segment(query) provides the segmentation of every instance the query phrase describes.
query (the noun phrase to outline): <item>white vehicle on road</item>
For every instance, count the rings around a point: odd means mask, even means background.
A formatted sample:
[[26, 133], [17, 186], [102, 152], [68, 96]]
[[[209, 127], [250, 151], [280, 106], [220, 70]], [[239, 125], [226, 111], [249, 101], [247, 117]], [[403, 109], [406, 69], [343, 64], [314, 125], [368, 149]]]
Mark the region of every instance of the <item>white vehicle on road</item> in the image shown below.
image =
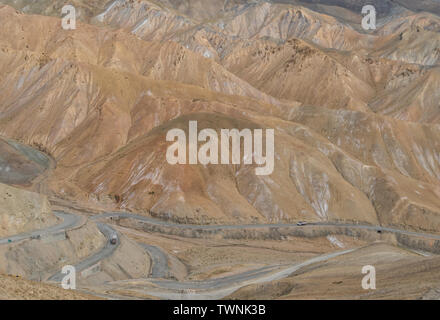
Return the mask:
[[118, 238], [116, 234], [113, 234], [110, 240], [110, 243], [113, 245], [117, 244]]

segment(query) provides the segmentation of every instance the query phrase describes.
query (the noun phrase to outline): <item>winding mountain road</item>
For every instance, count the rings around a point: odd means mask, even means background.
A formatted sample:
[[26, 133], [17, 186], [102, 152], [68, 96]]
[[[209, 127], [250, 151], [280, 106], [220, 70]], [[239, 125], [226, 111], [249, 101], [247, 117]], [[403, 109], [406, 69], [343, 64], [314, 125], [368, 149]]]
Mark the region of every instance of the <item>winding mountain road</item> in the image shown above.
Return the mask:
[[139, 215], [130, 213], [109, 212], [93, 216], [92, 219], [109, 218], [127, 218], [137, 220], [152, 225], [192, 230], [204, 230], [208, 231], [219, 230], [237, 230], [254, 229], [277, 228], [293, 228], [302, 229], [309, 226], [316, 227], [326, 227], [330, 226], [335, 227], [345, 227], [353, 229], [362, 229], [366, 230], [387, 232], [412, 236], [415, 236], [435, 240], [440, 240], [440, 235], [410, 231], [387, 227], [356, 224], [348, 224], [332, 222], [312, 222], [300, 227], [296, 224], [255, 224], [233, 225], [203, 225], [179, 224], [160, 220]]
[[[96, 264], [102, 260], [111, 256], [120, 244], [119, 236], [116, 244], [111, 244], [110, 240], [113, 234], [117, 234], [117, 232], [111, 227], [109, 225], [97, 222], [97, 226], [101, 233], [106, 237], [106, 241], [104, 246], [97, 252], [83, 260], [75, 265], [76, 272], [80, 272]], [[50, 277], [48, 280], [51, 281], [61, 281], [65, 275], [59, 272]]]
[[[172, 299], [220, 299], [230, 294], [243, 286], [281, 279], [304, 267], [314, 263], [327, 260], [354, 251], [353, 249], [325, 254], [291, 266], [284, 265], [268, 266], [221, 278], [211, 279], [203, 281], [187, 281], [163, 280], [169, 275], [168, 258], [161, 249], [151, 245], [139, 243], [148, 252], [152, 260], [152, 265], [150, 277], [142, 280], [147, 281], [156, 288], [150, 289], [145, 289], [145, 293], [159, 298]], [[295, 224], [278, 224], [256, 225], [252, 224], [240, 225], [183, 225], [159, 220], [134, 214], [113, 212], [95, 215], [89, 219], [96, 223], [99, 230], [107, 239], [105, 245], [98, 251], [75, 265], [78, 273], [98, 263], [104, 259], [110, 257], [119, 246], [119, 241], [114, 245], [110, 244], [110, 237], [117, 232], [112, 227], [98, 220], [113, 218], [128, 218], [155, 225], [185, 229], [200, 230], [238, 230], [262, 228], [303, 228], [307, 226], [318, 227], [334, 226], [387, 232], [427, 238], [427, 239], [440, 240], [440, 235], [428, 234], [378, 226], [343, 224], [327, 222], [310, 223], [305, 226], [299, 226]], [[81, 216], [60, 211], [54, 213], [63, 221], [57, 225], [31, 232], [0, 239], [0, 245], [67, 231], [78, 226], [81, 220]], [[60, 282], [64, 276], [60, 271], [48, 278], [49, 281]]]
[[[104, 218], [127, 218], [136, 220], [153, 225], [194, 230], [237, 230], [252, 229], [275, 228], [303, 228], [308, 226], [319, 227], [333, 226], [336, 227], [345, 227], [353, 229], [360, 229], [393, 233], [419, 237], [435, 240], [440, 240], [440, 235], [403, 230], [394, 228], [377, 226], [354, 224], [346, 224], [327, 222], [317, 222], [309, 223], [304, 226], [299, 226], [295, 224], [256, 224], [234, 225], [184, 225], [160, 220], [130, 213], [118, 213], [114, 212], [96, 215], [90, 218], [95, 221]], [[33, 231], [3, 238], [0, 238], [0, 245], [44, 236], [70, 230], [80, 225], [81, 217], [75, 214], [58, 211], [53, 212], [59, 218], [63, 221], [56, 225]], [[108, 233], [106, 228], [101, 224], [97, 226], [101, 225], [100, 229], [105, 236]], [[152, 252], [156, 251], [153, 246], [146, 245], [143, 247]], [[164, 260], [163, 256], [158, 260]]]
[[157, 288], [149, 289], [144, 289], [145, 293], [149, 295], [164, 299], [190, 300], [221, 299], [229, 295], [235, 291], [247, 285], [260, 283], [277, 280], [287, 277], [291, 274], [305, 267], [315, 263], [325, 261], [354, 251], [357, 249], [350, 249], [348, 250], [340, 251], [326, 254], [315, 257], [300, 263], [285, 267], [280, 270], [276, 271], [281, 266], [269, 266], [226, 277], [201, 281], [182, 282], [170, 280], [148, 280]]
[[[153, 278], [162, 278], [168, 268], [166, 258], [162, 252], [153, 246], [142, 244], [148, 250], [153, 261], [152, 275], [149, 279], [145, 279], [156, 288], [143, 290], [146, 294], [165, 299], [220, 299], [227, 296], [243, 286], [281, 279], [287, 277], [294, 272], [306, 266], [352, 252], [357, 249], [345, 250], [321, 255], [300, 263], [289, 266], [268, 266], [244, 272], [230, 276], [202, 281], [181, 281], [158, 279]], [[337, 227], [346, 227], [352, 229], [362, 229], [366, 230], [388, 232], [398, 234], [421, 237], [434, 240], [440, 240], [440, 235], [409, 231], [386, 227], [366, 225], [349, 224], [326, 222], [318, 222], [310, 223], [305, 226], [299, 226], [295, 224], [276, 224], [256, 225], [252, 224], [242, 225], [183, 225], [159, 220], [147, 217], [129, 213], [121, 213], [114, 212], [96, 215], [91, 219], [128, 218], [144, 222], [152, 225], [185, 229], [198, 230], [237, 230], [267, 228], [287, 228], [322, 227], [334, 226]]]
[[81, 217], [76, 215], [59, 211], [55, 211], [54, 213], [58, 218], [62, 219], [62, 222], [56, 225], [41, 229], [29, 232], [11, 236], [0, 239], [0, 245], [5, 244], [17, 242], [24, 240], [36, 238], [41, 238], [41, 237], [59, 233], [67, 231], [79, 226], [81, 222]]
[[168, 278], [171, 274], [168, 264], [168, 258], [165, 252], [159, 248], [155, 246], [150, 245], [143, 243], [137, 243], [141, 246], [146, 250], [150, 257], [152, 261], [151, 260], [152, 265], [150, 275], [151, 278], [164, 278], [162, 279]]

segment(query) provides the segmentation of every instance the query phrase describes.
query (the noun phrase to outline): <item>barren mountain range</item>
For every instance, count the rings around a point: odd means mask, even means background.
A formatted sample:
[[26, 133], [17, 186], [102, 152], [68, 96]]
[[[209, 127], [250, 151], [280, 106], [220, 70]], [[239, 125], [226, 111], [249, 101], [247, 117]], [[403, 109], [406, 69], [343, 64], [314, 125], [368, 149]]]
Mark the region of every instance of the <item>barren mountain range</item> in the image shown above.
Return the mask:
[[[440, 232], [440, 1], [379, 0], [373, 1], [337, 0], [269, 1], [221, 0], [91, 0], [71, 0], [79, 19], [76, 30], [64, 30], [61, 25], [63, 1], [1, 0], [0, 10], [0, 182], [28, 191], [19, 191], [0, 184], [0, 210], [16, 210], [18, 203], [3, 197], [3, 193], [25, 198], [32, 203], [32, 214], [20, 200], [18, 221], [1, 217], [0, 237], [53, 224], [56, 218], [47, 216], [48, 199], [98, 211], [123, 211], [175, 223], [202, 225], [286, 224], [301, 221], [371, 225], [435, 234]], [[255, 175], [255, 165], [236, 164], [226, 165], [172, 165], [167, 162], [167, 132], [176, 127], [188, 132], [188, 122], [196, 120], [200, 129], [275, 129], [275, 166], [271, 176]], [[361, 26], [363, 4], [373, 4], [378, 12], [377, 30], [364, 31]], [[235, 297], [258, 297], [251, 286], [238, 292]], [[309, 294], [300, 291], [286, 298], [309, 298]], [[22, 221], [30, 215], [39, 221], [33, 223]], [[272, 287], [289, 286], [288, 279]]]

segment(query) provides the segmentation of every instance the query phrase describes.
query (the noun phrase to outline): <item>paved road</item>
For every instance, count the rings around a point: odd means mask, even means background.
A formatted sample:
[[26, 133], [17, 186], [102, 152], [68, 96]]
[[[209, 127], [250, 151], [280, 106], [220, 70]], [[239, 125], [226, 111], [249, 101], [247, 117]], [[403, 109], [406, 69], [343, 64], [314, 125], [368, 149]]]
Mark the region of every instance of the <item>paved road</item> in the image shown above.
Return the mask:
[[[353, 251], [349, 250], [323, 255], [275, 272], [273, 272], [282, 266], [268, 266], [227, 277], [202, 281], [182, 282], [171, 280], [159, 280], [158, 278], [166, 279], [169, 274], [168, 257], [160, 248], [145, 244], [141, 244], [150, 254], [153, 263], [150, 282], [165, 291], [157, 291], [147, 293], [160, 297], [174, 299], [183, 299], [187, 298], [196, 299], [215, 299], [223, 297], [248, 284], [280, 279], [309, 264], [324, 260]], [[130, 218], [154, 225], [184, 229], [203, 230], [232, 230], [263, 228], [297, 228], [334, 226], [368, 230], [388, 232], [423, 237], [431, 239], [440, 240], [440, 235], [427, 234], [378, 226], [343, 224], [325, 222], [311, 223], [306, 226], [298, 226], [294, 224], [278, 224], [256, 225], [252, 224], [240, 225], [183, 225], [159, 220], [135, 214], [111, 212], [93, 216], [91, 220], [95, 221], [99, 229], [107, 239], [106, 243], [100, 251], [90, 256], [76, 265], [77, 272], [80, 272], [96, 264], [100, 261], [112, 255], [119, 245], [119, 239], [117, 245], [111, 245], [109, 240], [116, 231], [108, 225], [98, 221], [99, 219], [118, 218]], [[77, 225], [80, 220], [79, 216], [58, 211], [56, 215], [64, 220], [61, 224], [44, 229], [10, 237], [11, 242], [64, 231]], [[60, 271], [49, 278], [50, 281], [60, 281], [64, 276]], [[8, 243], [8, 238], [0, 240], [0, 244]]]
[[12, 185], [25, 185], [30, 184], [34, 185], [42, 181], [46, 178], [48, 173], [54, 166], [54, 162], [51, 157], [36, 149], [22, 144], [16, 141], [2, 137], [0, 137], [0, 182]]
[[[313, 263], [326, 260], [353, 251], [349, 250], [323, 255], [289, 267], [275, 266], [268, 266], [227, 277], [202, 281], [192, 281], [182, 282], [171, 280], [160, 280], [156, 278], [166, 278], [169, 273], [168, 258], [160, 248], [145, 244], [141, 245], [150, 253], [153, 263], [151, 278], [147, 280], [158, 288], [146, 291], [145, 292], [156, 297], [170, 299], [220, 299], [230, 294], [245, 285], [258, 283], [280, 279], [285, 277], [297, 270]], [[107, 239], [106, 243], [100, 251], [92, 255], [75, 265], [78, 273], [96, 264], [100, 261], [112, 255], [119, 245], [119, 239], [117, 245], [111, 245], [109, 240], [116, 231], [108, 225], [96, 220], [107, 218], [130, 218], [154, 225], [184, 229], [203, 230], [233, 230], [263, 228], [297, 228], [334, 226], [388, 232], [423, 237], [431, 239], [440, 240], [440, 235], [428, 234], [377, 226], [344, 224], [326, 222], [312, 223], [306, 226], [298, 226], [294, 224], [279, 224], [257, 225], [252, 224], [240, 225], [183, 225], [164, 221], [129, 213], [120, 213], [113, 212], [95, 215], [90, 219], [95, 221], [100, 231]], [[65, 231], [79, 225], [80, 217], [67, 213], [58, 211], [54, 213], [64, 221], [60, 224], [32, 232], [0, 239], [0, 244], [19, 241], [31, 238]], [[49, 278], [49, 281], [60, 281], [65, 276], [60, 271]]]
[[[409, 231], [386, 227], [366, 225], [348, 224], [344, 224], [328, 222], [320, 222], [310, 223], [305, 226], [298, 226], [295, 224], [264, 224], [257, 225], [253, 224], [237, 225], [186, 225], [169, 222], [130, 213], [118, 213], [115, 212], [96, 215], [90, 219], [97, 220], [103, 218], [129, 218], [153, 225], [178, 228], [182, 229], [203, 230], [230, 230], [251, 229], [274, 228], [304, 228], [309, 226], [318, 227], [334, 226], [339, 227], [345, 227], [353, 229], [360, 229], [387, 232], [415, 236], [436, 240], [440, 240], [440, 235]], [[3, 238], [0, 238], [0, 245], [46, 235], [54, 234], [74, 228], [80, 224], [81, 218], [74, 214], [59, 211], [55, 211], [54, 214], [64, 221], [59, 224], [30, 232]], [[158, 261], [164, 258], [162, 256]], [[150, 248], [153, 252], [154, 248]]]
[[[60, 211], [54, 211], [55, 215], [63, 221], [56, 225], [26, 233], [11, 236], [4, 238], [0, 238], [0, 245], [13, 243], [29, 239], [36, 239], [67, 231], [77, 227], [81, 224], [81, 216]], [[98, 252], [88, 257], [76, 265], [76, 271], [80, 272], [92, 266], [102, 260], [112, 255], [119, 245], [119, 236], [116, 245], [110, 244], [110, 239], [113, 234], [117, 233], [113, 228], [108, 225], [98, 222], [96, 222], [97, 226], [100, 231], [106, 238], [106, 242], [103, 248]], [[60, 271], [49, 278], [49, 281], [61, 281], [64, 276]]]
[[317, 223], [312, 223], [309, 225], [316, 226], [332, 226], [345, 227], [355, 229], [360, 229], [376, 231], [389, 232], [391, 233], [407, 235], [421, 237], [434, 240], [440, 240], [440, 235], [436, 234], [431, 234], [427, 233], [417, 232], [410, 231], [387, 227], [378, 226], [364, 225], [350, 224], [346, 224], [327, 222], [319, 222]]
[[63, 219], [61, 223], [56, 225], [26, 233], [15, 235], [0, 239], [0, 244], [6, 244], [20, 241], [28, 239], [36, 238], [67, 231], [76, 227], [80, 225], [81, 217], [76, 215], [58, 211], [54, 212], [54, 213], [58, 218]]
[[148, 281], [155, 285], [158, 289], [144, 289], [145, 293], [149, 295], [164, 299], [194, 300], [205, 299], [222, 299], [235, 291], [247, 285], [260, 283], [277, 280], [287, 277], [294, 272], [314, 263], [325, 261], [338, 256], [353, 252], [357, 249], [350, 249], [331, 253], [318, 256], [300, 263], [289, 266], [277, 271], [274, 271], [281, 268], [278, 266], [270, 266], [227, 277], [202, 281], [183, 282], [167, 280], [154, 280]]
[[150, 276], [152, 278], [163, 278], [163, 279], [171, 277], [171, 272], [169, 268], [168, 262], [168, 258], [166, 254], [163, 250], [158, 247], [150, 245], [143, 243], [137, 243], [141, 246], [146, 250], [151, 258], [152, 262], [152, 266]]
[[93, 216], [92, 219], [109, 218], [131, 218], [152, 225], [191, 230], [234, 230], [253, 229], [276, 228], [305, 228], [310, 226], [317, 227], [326, 227], [330, 226], [339, 227], [345, 227], [353, 229], [360, 229], [386, 232], [422, 237], [435, 240], [440, 240], [440, 235], [408, 231], [394, 228], [368, 225], [335, 223], [333, 222], [317, 222], [309, 223], [304, 226], [298, 226], [295, 224], [256, 224], [234, 225], [201, 225], [179, 224], [160, 220], [139, 215], [130, 213], [109, 212]]
[[[326, 260], [353, 251], [352, 249], [319, 256], [298, 264], [276, 271], [281, 266], [269, 266], [227, 277], [196, 282], [183, 282], [168, 280], [151, 279], [150, 282], [162, 290], [149, 291], [148, 293], [157, 297], [171, 299], [219, 299], [246, 285], [281, 279], [296, 271], [310, 264]], [[239, 225], [184, 225], [168, 222], [128, 213], [104, 213], [90, 218], [94, 220], [102, 218], [132, 218], [153, 225], [194, 230], [237, 230], [267, 228], [306, 228], [293, 224], [277, 224], [257, 225], [253, 224]], [[63, 232], [79, 225], [81, 218], [72, 214], [58, 211], [54, 213], [64, 221], [57, 225], [31, 232], [0, 239], [0, 245]], [[98, 252], [88, 257], [76, 265], [77, 272], [80, 272], [94, 265], [100, 261], [112, 255], [119, 245], [119, 239], [116, 245], [110, 245], [110, 238], [116, 231], [108, 225], [96, 221], [99, 230], [107, 239], [103, 248]], [[386, 232], [421, 237], [440, 241], [440, 235], [422, 233], [377, 226], [333, 223], [327, 222], [309, 223], [309, 226], [318, 227], [333, 226]], [[157, 247], [144, 244], [143, 247], [150, 253], [153, 263], [151, 278], [165, 277], [169, 271], [167, 256]], [[52, 281], [61, 281], [64, 275], [60, 271], [48, 279]]]
[[[111, 244], [110, 242], [111, 236], [117, 232], [113, 228], [108, 225], [101, 223], [97, 222], [97, 226], [100, 231], [107, 239], [103, 248], [98, 252], [88, 257], [75, 265], [76, 272], [80, 272], [96, 264], [100, 261], [106, 258], [111, 256], [118, 247], [120, 243], [119, 236], [116, 244]], [[48, 280], [51, 281], [61, 281], [65, 274], [58, 272], [50, 277]]]
[[186, 281], [164, 280], [160, 280], [156, 279], [149, 281], [159, 287], [168, 289], [177, 290], [209, 290], [218, 289], [238, 284], [247, 281], [259, 278], [272, 272], [277, 269], [280, 269], [281, 266], [277, 265], [272, 266], [266, 266], [236, 274], [229, 276], [219, 278], [211, 279], [200, 281]]

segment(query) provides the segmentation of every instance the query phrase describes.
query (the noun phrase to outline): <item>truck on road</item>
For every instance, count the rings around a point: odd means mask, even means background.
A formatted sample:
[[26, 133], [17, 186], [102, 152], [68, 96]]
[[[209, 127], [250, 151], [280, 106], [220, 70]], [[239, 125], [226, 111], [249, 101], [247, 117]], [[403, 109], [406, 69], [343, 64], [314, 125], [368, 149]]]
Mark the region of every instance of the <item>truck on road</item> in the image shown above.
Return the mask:
[[117, 244], [118, 238], [116, 234], [114, 234], [111, 236], [110, 243], [113, 245]]

